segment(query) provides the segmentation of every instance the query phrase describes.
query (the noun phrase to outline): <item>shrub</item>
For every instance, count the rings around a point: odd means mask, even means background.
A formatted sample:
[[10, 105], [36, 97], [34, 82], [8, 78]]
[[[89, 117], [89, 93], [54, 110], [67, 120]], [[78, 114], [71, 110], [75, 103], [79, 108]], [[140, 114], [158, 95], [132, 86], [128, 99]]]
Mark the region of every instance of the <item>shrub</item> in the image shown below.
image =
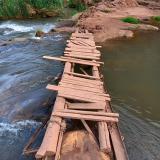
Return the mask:
[[140, 23], [140, 20], [136, 18], [132, 17], [128, 17], [120, 19], [124, 22], [129, 23], [136, 24]]
[[160, 22], [160, 16], [153, 16], [152, 19], [157, 22]]
[[70, 8], [74, 8], [78, 11], [82, 11], [86, 9], [88, 7], [86, 5], [79, 0], [68, 0], [68, 5]]

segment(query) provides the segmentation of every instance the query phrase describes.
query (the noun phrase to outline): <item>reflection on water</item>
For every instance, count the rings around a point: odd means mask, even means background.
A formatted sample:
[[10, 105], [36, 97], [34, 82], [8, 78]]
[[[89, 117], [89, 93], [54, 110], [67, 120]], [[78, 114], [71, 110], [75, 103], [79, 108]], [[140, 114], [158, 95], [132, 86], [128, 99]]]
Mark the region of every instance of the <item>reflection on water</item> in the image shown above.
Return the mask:
[[106, 83], [113, 98], [112, 101], [113, 107], [116, 111], [120, 113], [121, 120], [121, 124], [120, 126], [124, 136], [125, 136], [125, 140], [130, 159], [133, 160], [160, 160], [160, 109], [158, 100], [160, 96], [160, 84], [159, 86], [160, 78], [160, 44], [159, 46], [160, 38], [160, 33], [154, 32], [140, 35], [133, 39], [129, 40], [115, 40], [109, 41], [103, 44], [104, 46], [102, 50], [103, 54], [103, 58], [105, 62], [104, 73]]
[[[67, 35], [63, 35], [57, 34], [50, 36], [45, 37], [41, 39], [34, 39], [34, 35], [37, 29], [47, 30], [55, 25], [55, 21], [51, 20], [46, 21], [42, 20], [37, 21], [4, 21], [0, 23], [0, 42], [19, 37], [27, 38], [19, 42], [14, 41], [14, 42], [4, 46], [0, 46], [0, 160], [24, 160], [29, 158], [22, 156], [22, 151], [25, 145], [35, 129], [41, 124], [39, 122], [35, 121], [45, 117], [48, 112], [48, 104], [53, 104], [54, 98], [54, 93], [49, 91], [45, 88], [48, 83], [54, 83], [53, 79], [58, 73], [62, 72], [63, 68], [62, 63], [53, 61], [49, 61], [42, 59], [42, 55], [51, 55], [58, 56], [62, 55], [65, 45], [65, 39], [67, 39]], [[42, 135], [39, 139], [39, 144], [42, 139]], [[32, 156], [28, 159], [34, 159]]]

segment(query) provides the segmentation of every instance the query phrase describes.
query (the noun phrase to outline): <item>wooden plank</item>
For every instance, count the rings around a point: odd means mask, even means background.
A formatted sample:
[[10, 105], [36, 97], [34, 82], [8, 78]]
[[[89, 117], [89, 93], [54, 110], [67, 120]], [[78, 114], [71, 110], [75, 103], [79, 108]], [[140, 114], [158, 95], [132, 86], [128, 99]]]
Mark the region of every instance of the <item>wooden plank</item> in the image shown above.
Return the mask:
[[[64, 131], [64, 129], [62, 125], [61, 128], [59, 136], [57, 148], [54, 160], [59, 160], [60, 156], [60, 154], [62, 143]], [[60, 124], [64, 125], [64, 123], [66, 127], [66, 125], [65, 121], [61, 121], [63, 122]]]
[[98, 131], [99, 134], [99, 138], [100, 148], [101, 151], [106, 152], [107, 146], [105, 134], [104, 122], [98, 122], [99, 131], [98, 129], [99, 133]]
[[93, 88], [102, 89], [102, 88], [101, 84], [97, 84], [97, 86], [94, 84], [90, 84], [85, 82], [77, 81], [77, 82], [74, 80], [67, 79], [63, 79], [60, 83], [59, 81], [59, 84], [67, 84], [65, 85], [70, 84], [76, 85], [79, 84], [77, 85], [84, 87], [82, 86], [87, 87]]
[[64, 109], [62, 110], [57, 110], [58, 112], [67, 113], [71, 113], [84, 115], [88, 115], [103, 116], [110, 117], [114, 117], [118, 118], [119, 116], [119, 114], [117, 113], [112, 113], [104, 112], [100, 111], [102, 112], [88, 111], [84, 111], [76, 110]]
[[78, 39], [70, 37], [72, 38], [70, 40], [73, 42], [75, 42], [83, 46], [87, 46], [94, 47], [95, 45], [95, 43], [92, 39], [92, 41], [89, 39], [84, 39], [78, 38]]
[[81, 119], [81, 121], [88, 132], [93, 138], [95, 141], [96, 143], [97, 141], [97, 140], [95, 136], [90, 128], [87, 123], [84, 119]]
[[[64, 73], [63, 78], [62, 80], [66, 79], [67, 80], [71, 80], [81, 82], [83, 82], [95, 85], [99, 85], [103, 85], [103, 82], [100, 80], [95, 80], [89, 79], [78, 77], [73, 76], [66, 74], [65, 75]], [[95, 87], [96, 87], [97, 86], [95, 86]]]
[[72, 109], [83, 110], [104, 110], [105, 108], [105, 103], [69, 103], [67, 102], [68, 109]]
[[86, 86], [80, 86], [76, 84], [72, 84], [60, 83], [60, 85], [59, 86], [63, 88], [72, 89], [74, 89], [78, 91], [78, 90], [83, 91], [85, 91], [95, 94], [102, 96], [104, 96], [105, 98], [105, 96], [109, 97], [111, 95], [103, 93], [103, 91], [101, 89], [97, 88], [93, 88]]
[[85, 78], [94, 79], [100, 79], [100, 78], [92, 76], [90, 76], [82, 74], [71, 72], [63, 72], [66, 74], [72, 75]]
[[108, 154], [111, 154], [112, 151], [111, 146], [110, 137], [108, 129], [108, 127], [107, 123], [104, 123], [105, 136], [106, 140], [107, 147], [106, 150]]
[[97, 53], [97, 54], [101, 52], [95, 49], [88, 49], [76, 48], [72, 47], [72, 48], [67, 47], [66, 49], [65, 47], [65, 51], [72, 51], [79, 52], [92, 53]]
[[96, 46], [90, 47], [92, 46], [86, 46], [75, 44], [72, 42], [68, 43], [66, 46], [69, 48], [73, 48], [82, 49], [93, 50], [97, 50]]
[[[35, 156], [37, 159], [41, 159], [45, 157], [45, 155], [55, 155], [57, 147], [59, 133], [60, 131], [60, 126], [59, 124], [61, 123], [62, 119], [61, 117], [52, 117], [51, 115], [50, 122], [48, 124], [45, 135], [44, 136], [42, 143], [38, 151]], [[65, 105], [65, 99], [61, 97], [57, 97], [56, 99], [52, 113], [58, 109], [63, 109]], [[71, 67], [71, 65], [68, 61], [65, 65], [65, 67], [64, 71], [70, 71]], [[53, 123], [54, 120], [57, 123]]]
[[[59, 133], [60, 129], [60, 125], [58, 123], [61, 123], [62, 119], [61, 117], [52, 117], [51, 115], [50, 122], [49, 121], [48, 126], [41, 145], [38, 151], [35, 156], [36, 156], [37, 160], [38, 159], [45, 157], [47, 155], [51, 156], [54, 155], [55, 155], [57, 147]], [[61, 109], [65, 108], [64, 107], [65, 101], [65, 99], [61, 97], [57, 97], [54, 107], [54, 110], [62, 108]], [[56, 123], [52, 123], [55, 121]]]
[[47, 85], [46, 89], [47, 87], [47, 89], [57, 91], [58, 89], [58, 95], [64, 97], [65, 97], [66, 94], [68, 94], [68, 96], [72, 96], [73, 99], [74, 97], [75, 96], [80, 97], [85, 99], [88, 98], [92, 103], [92, 99], [94, 103], [94, 99], [96, 101], [106, 101], [110, 100], [110, 97], [106, 96], [99, 95], [95, 93], [86, 91], [77, 90], [69, 88], [69, 89], [59, 87], [61, 86], [49, 85], [51, 84]]
[[98, 116], [93, 115], [95, 116], [92, 115], [84, 115], [71, 113], [67, 113], [57, 112], [57, 111], [53, 113], [52, 116], [57, 116], [65, 118], [78, 119], [90, 120], [95, 121], [99, 121], [114, 122], [118, 122], [118, 118], [112, 117]]
[[83, 95], [84, 96], [80, 95], [75, 95], [75, 93], [72, 93], [68, 94], [68, 92], [63, 92], [65, 93], [59, 93], [58, 95], [67, 99], [75, 100], [85, 102], [92, 102], [90, 103], [95, 102], [101, 102], [110, 101], [110, 98], [105, 97], [107, 98], [103, 99], [98, 98], [100, 99], [95, 99], [88, 96], [83, 97], [85, 96]]
[[87, 60], [99, 60], [101, 58], [92, 56], [78, 55], [80, 54], [76, 55], [75, 54], [73, 55], [67, 54], [63, 54], [67, 57], [79, 58]]
[[80, 64], [94, 66], [92, 65], [99, 66], [100, 66], [100, 64], [89, 61], [83, 60], [79, 60], [68, 58], [63, 58], [48, 56], [43, 56], [43, 58], [51, 60], [55, 60], [65, 62], [69, 61], [68, 62]]
[[90, 63], [90, 62], [94, 64], [103, 64], [104, 66], [104, 62], [97, 61], [93, 61], [85, 60], [74, 58], [62, 56], [60, 56], [60, 58], [72, 60], [80, 61], [88, 63]]
[[88, 56], [93, 57], [100, 57], [102, 55], [95, 53], [82, 52], [78, 52], [72, 51], [74, 52], [70, 51], [66, 51], [63, 53], [71, 55], [81, 55], [86, 56], [90, 57]]

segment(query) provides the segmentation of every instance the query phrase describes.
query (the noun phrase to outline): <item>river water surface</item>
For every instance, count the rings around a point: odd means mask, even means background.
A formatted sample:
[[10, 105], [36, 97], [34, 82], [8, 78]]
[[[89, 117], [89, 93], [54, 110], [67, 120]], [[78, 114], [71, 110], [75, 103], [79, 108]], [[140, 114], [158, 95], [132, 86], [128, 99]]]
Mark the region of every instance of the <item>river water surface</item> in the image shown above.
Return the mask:
[[[55, 94], [45, 89], [45, 88], [48, 83], [54, 83], [53, 78], [63, 70], [63, 65], [59, 62], [49, 62], [42, 59], [42, 55], [50, 55], [59, 56], [63, 54], [66, 40], [69, 36], [65, 35], [57, 34], [39, 39], [34, 37], [36, 30], [48, 31], [56, 25], [56, 23], [54, 19], [43, 20], [17, 21], [4, 21], [0, 22], [0, 43], [15, 39], [14, 42], [7, 45], [0, 46], [0, 160], [33, 160], [33, 157], [25, 157], [21, 154], [23, 148], [34, 131], [41, 124], [40, 120], [47, 115], [49, 111], [48, 106], [54, 102]], [[103, 70], [106, 83], [113, 100], [112, 102], [114, 110], [120, 113], [120, 127], [125, 139], [126, 146], [129, 154], [130, 160], [160, 160], [160, 118], [159, 114], [160, 110], [158, 100], [160, 93], [160, 87], [159, 83], [160, 79], [160, 44], [160, 33], [153, 33], [141, 35], [131, 40], [116, 40], [107, 42], [103, 44], [102, 52], [105, 63], [104, 70]], [[43, 136], [41, 135], [38, 140], [37, 144], [41, 142]], [[26, 38], [17, 42], [16, 38]]]
[[116, 111], [120, 113], [120, 127], [124, 137], [125, 137], [125, 141], [130, 160], [160, 160], [160, 104], [159, 106], [160, 91], [160, 33], [155, 32], [153, 33], [146, 33], [139, 35], [135, 38], [130, 40], [115, 40], [104, 43], [102, 51], [103, 55], [103, 59], [105, 63], [104, 70], [103, 70], [105, 81], [108, 87], [110, 93], [112, 97], [112, 103], [113, 107]]

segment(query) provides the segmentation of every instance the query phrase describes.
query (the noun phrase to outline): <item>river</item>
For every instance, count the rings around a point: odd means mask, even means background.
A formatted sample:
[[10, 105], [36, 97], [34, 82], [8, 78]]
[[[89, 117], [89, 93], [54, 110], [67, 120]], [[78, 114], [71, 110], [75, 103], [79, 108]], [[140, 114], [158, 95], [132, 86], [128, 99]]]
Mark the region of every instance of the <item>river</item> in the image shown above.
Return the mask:
[[[41, 125], [41, 119], [46, 117], [50, 109], [49, 108], [54, 102], [55, 94], [46, 90], [45, 88], [48, 83], [54, 83], [54, 77], [63, 70], [63, 65], [59, 62], [55, 62], [47, 61], [42, 59], [42, 55], [50, 55], [59, 56], [63, 54], [66, 40], [69, 37], [66, 35], [56, 34], [39, 39], [34, 37], [36, 30], [48, 31], [56, 25], [55, 19], [39, 20], [11, 21], [4, 21], [0, 22], [0, 41], [5, 42], [14, 38], [14, 42], [7, 45], [0, 46], [0, 156], [0, 160], [33, 160], [33, 157], [24, 157], [22, 154], [22, 150], [29, 138], [37, 127]], [[158, 83], [160, 79], [159, 68], [160, 54], [160, 47], [159, 43], [160, 39], [160, 33], [149, 33], [151, 34], [140, 35], [133, 39], [129, 40], [119, 40], [109, 41], [103, 44], [102, 52], [105, 63], [104, 69], [103, 69], [105, 81], [112, 97], [112, 103], [114, 110], [120, 113], [120, 127], [124, 137], [130, 160], [160, 160], [160, 121], [158, 101], [160, 90]], [[38, 139], [37, 146], [41, 141], [43, 136], [43, 132]], [[16, 38], [26, 38], [16, 42]]]
[[130, 160], [160, 160], [160, 109], [158, 100], [160, 96], [160, 84], [159, 86], [160, 78], [160, 44], [159, 46], [160, 38], [160, 32], [155, 32], [151, 33], [145, 33], [138, 35], [134, 38], [129, 40], [124, 39], [107, 41], [107, 42], [103, 44], [103, 50], [102, 48], [103, 58], [105, 64], [103, 72], [106, 84], [112, 97], [112, 103], [114, 110], [120, 113], [120, 127], [124, 137], [126, 145]]

